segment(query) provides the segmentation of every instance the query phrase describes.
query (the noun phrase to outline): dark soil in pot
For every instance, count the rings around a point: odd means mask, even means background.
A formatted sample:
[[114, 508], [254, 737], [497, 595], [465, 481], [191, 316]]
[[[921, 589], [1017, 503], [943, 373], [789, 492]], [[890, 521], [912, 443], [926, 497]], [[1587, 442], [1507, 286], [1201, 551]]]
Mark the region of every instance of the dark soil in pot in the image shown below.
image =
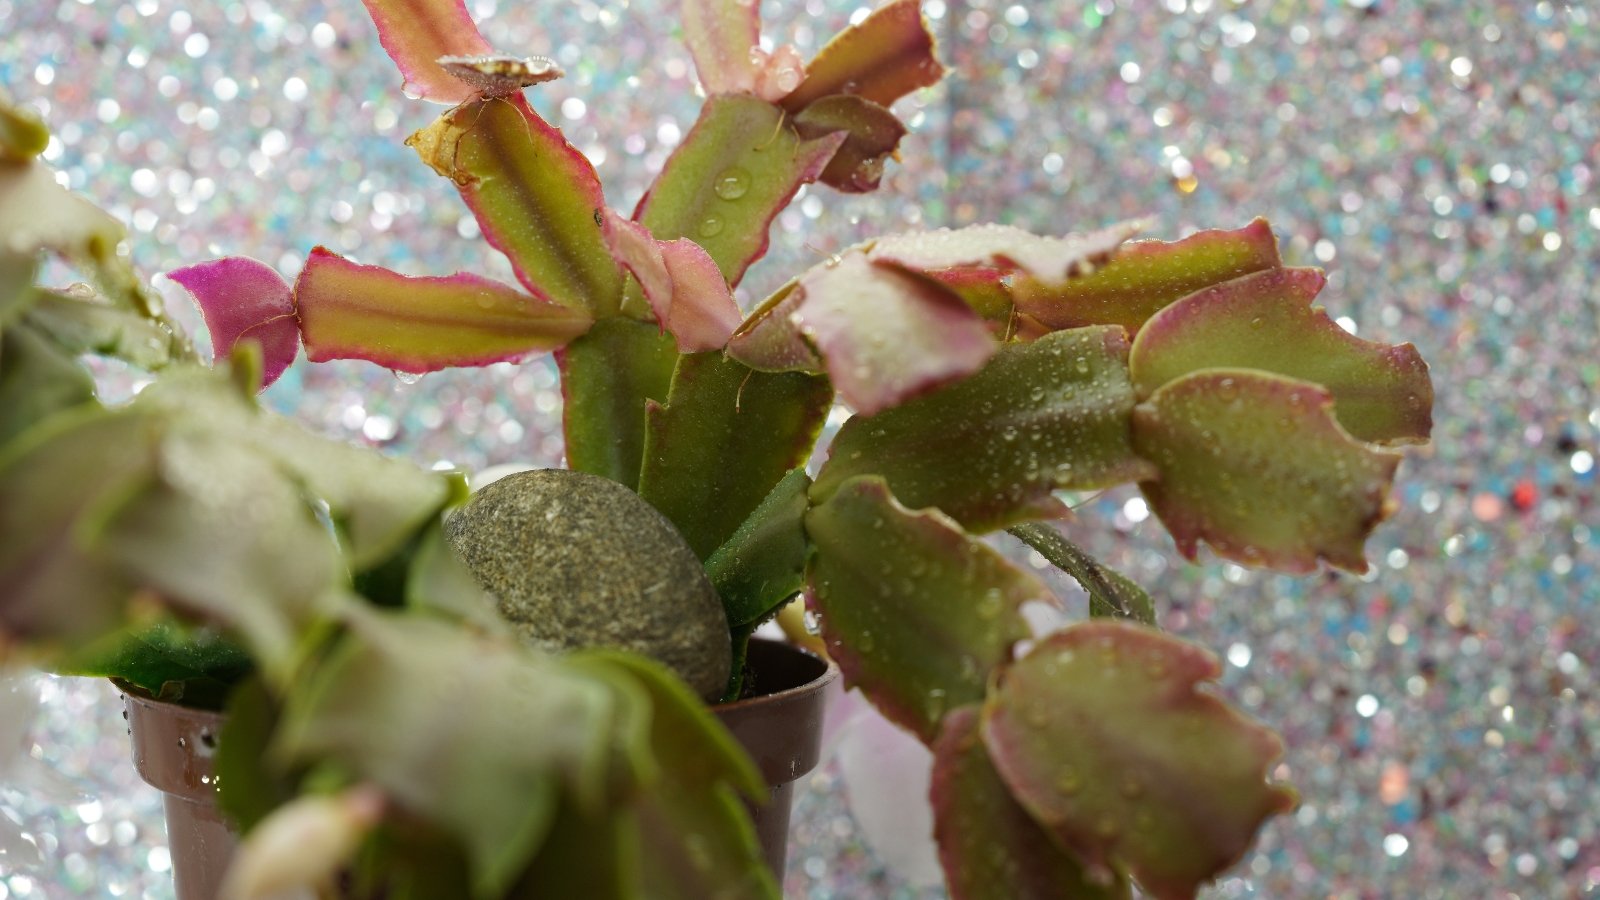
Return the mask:
[[[770, 789], [769, 802], [750, 811], [768, 865], [782, 883], [794, 782], [814, 769], [819, 758], [826, 686], [839, 674], [832, 664], [787, 643], [757, 639], [750, 643], [747, 675], [751, 688], [741, 700], [713, 707], [713, 712], [750, 755]], [[217, 807], [213, 758], [224, 715], [148, 699], [129, 693], [125, 698], [135, 766], [145, 781], [163, 793], [177, 900], [214, 900], [237, 841]]]

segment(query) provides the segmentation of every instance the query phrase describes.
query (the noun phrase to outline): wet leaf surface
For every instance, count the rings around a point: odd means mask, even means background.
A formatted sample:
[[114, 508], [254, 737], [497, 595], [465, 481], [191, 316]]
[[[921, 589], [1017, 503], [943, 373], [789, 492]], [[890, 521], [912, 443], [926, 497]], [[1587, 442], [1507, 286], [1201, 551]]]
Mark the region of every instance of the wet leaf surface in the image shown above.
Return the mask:
[[785, 474], [806, 460], [831, 405], [832, 391], [825, 379], [797, 373], [762, 374], [713, 352], [680, 357], [666, 404], [649, 408], [639, 494], [674, 523], [700, 559], [705, 560], [733, 534]]
[[1135, 340], [1129, 361], [1133, 380], [1143, 398], [1188, 373], [1207, 368], [1257, 369], [1318, 384], [1333, 393], [1335, 417], [1354, 438], [1375, 443], [1412, 443], [1425, 441], [1431, 431], [1433, 391], [1427, 366], [1413, 344], [1387, 345], [1358, 338], [1337, 325], [1321, 307], [1311, 306], [1326, 280], [1321, 270], [1289, 268], [1263, 271], [1202, 290], [1166, 307], [1146, 324]]
[[948, 717], [935, 745], [931, 793], [935, 817], [935, 836], [951, 900], [1114, 900], [1131, 896], [1126, 879], [1107, 871], [1099, 883], [1091, 879], [1077, 858], [1057, 844], [1049, 833], [1011, 796], [1010, 789], [995, 770], [981, 736], [979, 708], [974, 706], [957, 710]]
[[1196, 291], [1246, 274], [1280, 266], [1276, 240], [1265, 220], [1258, 219], [1241, 229], [1202, 231], [1176, 242], [1146, 241], [1125, 244], [1115, 258], [1094, 272], [1058, 285], [1020, 277], [1012, 285], [1019, 310], [1052, 330], [1100, 324], [1118, 324], [1134, 336], [1147, 319], [1169, 304]]
[[508, 257], [521, 285], [536, 296], [564, 306], [586, 309], [597, 317], [614, 314], [622, 297], [623, 277], [601, 234], [600, 214], [606, 205], [594, 165], [555, 128], [538, 116], [520, 95], [464, 103], [406, 140], [437, 173], [454, 181], [489, 243]]
[[586, 332], [594, 320], [584, 311], [541, 300], [503, 284], [468, 273], [439, 277], [409, 277], [380, 267], [359, 265], [320, 247], [313, 250], [293, 289], [309, 360], [314, 362], [354, 358], [367, 360], [397, 371], [419, 374], [452, 367], [478, 366], [525, 357], [557, 349]]
[[1005, 345], [983, 370], [946, 388], [874, 416], [857, 416], [845, 424], [831, 445], [829, 458], [819, 475], [812, 495], [821, 500], [850, 478], [866, 474], [882, 475], [899, 500], [911, 508], [936, 507], [974, 531], [987, 531], [1032, 518], [1060, 516], [1064, 509], [1051, 493], [1057, 489], [1092, 489], [1152, 476], [1154, 467], [1134, 453], [1129, 422], [1135, 399], [1126, 368], [1127, 341], [1120, 328], [1102, 327], [1054, 333], [1029, 345]]
[[1267, 772], [1283, 751], [1278, 736], [1199, 687], [1221, 673], [1216, 659], [1202, 649], [1136, 624], [1101, 621], [1074, 625], [1041, 641], [1008, 671], [984, 706], [982, 732], [991, 760], [1014, 796], [1060, 844], [1077, 854], [1090, 869], [1127, 870], [1153, 898], [1187, 898], [1244, 856], [1264, 820], [1294, 807], [1294, 791], [1266, 782]]
[[1333, 395], [1320, 386], [1252, 370], [1210, 369], [1198, 371], [1165, 385], [1134, 411], [1134, 443], [1140, 454], [1157, 465], [1158, 477], [1142, 483], [1141, 489], [1185, 556], [1193, 560], [1202, 539], [1226, 559], [1298, 573], [1311, 572], [1322, 558], [1336, 566], [1358, 572], [1367, 569], [1362, 547], [1371, 530], [1390, 512], [1388, 493], [1401, 457], [1354, 440], [1335, 419]]
[[989, 546], [963, 532], [953, 520], [935, 511], [911, 512], [894, 499], [882, 479], [866, 477], [844, 483], [806, 516], [806, 529], [816, 549], [808, 576], [808, 603], [820, 619], [828, 652], [839, 665], [848, 686], [859, 687], [887, 717], [931, 743], [947, 711], [983, 700], [992, 671], [1010, 660], [1013, 645], [1031, 634], [1018, 610], [1024, 602], [1049, 599], [1049, 590], [1032, 575], [1013, 566]]

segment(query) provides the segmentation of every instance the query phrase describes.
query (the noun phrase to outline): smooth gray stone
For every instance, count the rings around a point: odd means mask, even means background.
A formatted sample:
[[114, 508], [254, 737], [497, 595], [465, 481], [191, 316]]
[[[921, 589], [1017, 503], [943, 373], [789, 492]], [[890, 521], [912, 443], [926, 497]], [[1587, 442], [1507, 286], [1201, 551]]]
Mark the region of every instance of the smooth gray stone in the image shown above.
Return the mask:
[[730, 640], [724, 610], [696, 555], [669, 521], [634, 492], [608, 479], [561, 468], [513, 473], [484, 487], [445, 521], [446, 538], [483, 587], [499, 599], [501, 612], [531, 644], [554, 651], [598, 647], [622, 649], [650, 657], [675, 670], [703, 699], [716, 700], [727, 686], [731, 664]]

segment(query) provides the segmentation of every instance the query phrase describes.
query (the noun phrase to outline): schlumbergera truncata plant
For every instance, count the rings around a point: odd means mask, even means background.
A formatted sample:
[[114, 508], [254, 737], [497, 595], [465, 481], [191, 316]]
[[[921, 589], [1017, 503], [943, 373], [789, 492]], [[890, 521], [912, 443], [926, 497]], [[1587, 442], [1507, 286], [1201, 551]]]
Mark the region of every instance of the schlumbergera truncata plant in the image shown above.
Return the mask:
[[[749, 766], [698, 703], [740, 695], [745, 645], [754, 629], [802, 594], [847, 682], [932, 749], [935, 840], [955, 898], [1090, 897], [1189, 897], [1246, 853], [1264, 819], [1293, 806], [1293, 791], [1268, 780], [1281, 741], [1205, 688], [1219, 668], [1210, 653], [1156, 629], [1155, 601], [1045, 524], [1068, 513], [1058, 494], [1135, 482], [1189, 559], [1203, 541], [1228, 560], [1305, 574], [1326, 563], [1362, 571], [1364, 540], [1389, 511], [1399, 445], [1428, 439], [1433, 389], [1416, 349], [1357, 340], [1313, 305], [1323, 274], [1284, 266], [1267, 223], [1134, 243], [1139, 223], [1049, 238], [1004, 225], [882, 236], [806, 270], [744, 316], [731, 291], [766, 248], [769, 222], [809, 182], [851, 192], [874, 190], [906, 129], [889, 107], [944, 73], [917, 1], [891, 0], [804, 62], [791, 47], [761, 51], [755, 1], [685, 0], [681, 24], [708, 101], [632, 215], [608, 207], [593, 167], [521, 93], [562, 73], [550, 60], [496, 56], [459, 0], [364, 0], [411, 94], [454, 106], [407, 142], [461, 192], [488, 241], [511, 260], [517, 287], [466, 274], [412, 278], [314, 249], [293, 286], [260, 262], [230, 257], [170, 273], [197, 297], [231, 378], [176, 364], [130, 406], [109, 410], [80, 395], [21, 424], [0, 455], [1, 635], [64, 670], [117, 676], [133, 687], [230, 704], [222, 745], [223, 803], [250, 833], [233, 888], [277, 886], [349, 866], [344, 891], [390, 897], [769, 897], [778, 889], [756, 854], [738, 795], [758, 796]], [[282, 373], [303, 345], [311, 361], [356, 357], [411, 374], [557, 353], [570, 474], [462, 501], [449, 479], [314, 438], [258, 410], [245, 391]], [[6, 368], [23, 349], [118, 352], [128, 341], [71, 342], [50, 311], [75, 301], [173, 335], [113, 252], [119, 234], [61, 191], [43, 225], [22, 218], [6, 183], [8, 293], [0, 292], [0, 391], [40, 392]], [[567, 490], [585, 510], [594, 481], [660, 512], [719, 600], [711, 640], [662, 650], [663, 636], [699, 628], [687, 608], [558, 590], [548, 571], [609, 570], [612, 556], [569, 559], [588, 539], [560, 533], [531, 556], [510, 525], [527, 494]], [[1090, 619], [1035, 636], [1021, 607], [1059, 599], [995, 547], [1015, 538], [1087, 589]], [[101, 273], [99, 294], [32, 288], [33, 257], [53, 249]], [[13, 116], [7, 177], [38, 178], [32, 126]], [[594, 546], [625, 556], [636, 513], [600, 514]], [[813, 479], [804, 467], [835, 402], [852, 410]], [[311, 853], [289, 841], [304, 825], [325, 836]]]

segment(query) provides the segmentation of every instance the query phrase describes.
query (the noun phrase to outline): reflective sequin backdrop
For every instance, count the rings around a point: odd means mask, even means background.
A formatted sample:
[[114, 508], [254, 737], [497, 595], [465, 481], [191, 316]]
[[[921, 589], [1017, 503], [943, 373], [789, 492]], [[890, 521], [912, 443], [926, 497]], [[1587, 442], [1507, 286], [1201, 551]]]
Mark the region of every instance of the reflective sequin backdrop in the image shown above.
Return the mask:
[[[1256, 851], [1213, 891], [1214, 897], [1563, 897], [1593, 894], [1600, 879], [1600, 714], [1595, 459], [1600, 428], [1600, 201], [1594, 183], [1600, 139], [1600, 37], [1592, 4], [1506, 0], [1235, 2], [1231, 0], [928, 0], [954, 77], [905, 105], [916, 132], [880, 195], [858, 200], [810, 190], [776, 223], [773, 255], [749, 286], [761, 292], [800, 264], [871, 231], [994, 219], [1060, 231], [1151, 213], [1158, 237], [1269, 215], [1291, 261], [1329, 269], [1325, 303], [1363, 336], [1416, 342], [1433, 365], [1438, 392], [1436, 443], [1404, 466], [1399, 512], [1371, 541], [1372, 574], [1295, 580], [1218, 564], [1184, 565], [1134, 492], [1116, 491], [1086, 501], [1074, 535], [1156, 589], [1167, 627], [1215, 649], [1226, 661], [1222, 691], [1282, 731], [1291, 747], [1281, 772], [1304, 793], [1299, 811], [1268, 826]], [[132, 225], [136, 258], [150, 273], [223, 253], [256, 255], [292, 273], [314, 243], [417, 274], [465, 268], [509, 278], [452, 192], [399, 143], [438, 110], [404, 98], [357, 0], [0, 0], [0, 83], [47, 114], [57, 136], [48, 157]], [[558, 57], [571, 77], [533, 92], [534, 104], [598, 164], [614, 205], [629, 207], [695, 116], [692, 68], [674, 37], [674, 3], [470, 0], [497, 47]], [[48, 679], [34, 755], [72, 784], [35, 775], [0, 791], [0, 812], [22, 822], [42, 853], [0, 856], [0, 897], [171, 896], [157, 802], [131, 775], [117, 702], [103, 686]], [[429, 462], [559, 461], [559, 395], [549, 366], [432, 375], [412, 385], [363, 363], [296, 368], [267, 398], [320, 430]], [[829, 769], [801, 797], [788, 892], [794, 897], [936, 896], [897, 885], [865, 850]], [[810, 49], [860, 9], [835, 0], [765, 2], [769, 35]]]

